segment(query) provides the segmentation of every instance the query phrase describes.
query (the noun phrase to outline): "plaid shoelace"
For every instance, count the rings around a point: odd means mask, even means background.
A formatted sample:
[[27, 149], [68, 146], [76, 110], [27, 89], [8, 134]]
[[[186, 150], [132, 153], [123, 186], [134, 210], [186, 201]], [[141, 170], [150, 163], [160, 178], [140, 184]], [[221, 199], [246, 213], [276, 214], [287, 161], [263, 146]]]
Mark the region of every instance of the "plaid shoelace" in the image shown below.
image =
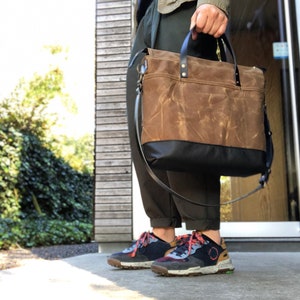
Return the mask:
[[[148, 232], [143, 232], [137, 240], [135, 244], [135, 246], [133, 252], [131, 253], [131, 257], [135, 257], [137, 252], [138, 248], [145, 247], [151, 242], [151, 238], [157, 238], [152, 233]], [[176, 242], [176, 244], [179, 242], [181, 242], [181, 237], [179, 236], [180, 237], [175, 237], [175, 240], [169, 244]]]
[[188, 234], [180, 236], [180, 242], [176, 249], [174, 250], [179, 256], [187, 251], [188, 252], [187, 254], [188, 256], [191, 252], [193, 245], [197, 244], [198, 243], [201, 245], [205, 244], [205, 241], [203, 237], [200, 232], [194, 231], [193, 230], [192, 234]]
[[146, 247], [150, 242], [151, 236], [154, 236], [149, 232], [145, 232], [140, 235], [140, 236], [137, 240], [135, 244], [135, 246], [134, 250], [131, 254], [131, 257], [135, 257], [136, 253], [138, 249], [138, 248], [142, 247]]

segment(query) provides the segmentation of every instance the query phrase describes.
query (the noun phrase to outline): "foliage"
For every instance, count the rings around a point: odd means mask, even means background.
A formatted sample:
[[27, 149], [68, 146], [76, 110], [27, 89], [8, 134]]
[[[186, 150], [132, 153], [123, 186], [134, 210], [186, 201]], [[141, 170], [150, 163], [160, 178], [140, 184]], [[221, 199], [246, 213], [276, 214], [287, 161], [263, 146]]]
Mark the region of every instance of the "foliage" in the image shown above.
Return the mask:
[[[65, 93], [63, 73], [58, 67], [51, 66], [48, 72], [43, 75], [35, 74], [30, 81], [21, 80], [9, 98], [0, 101], [0, 249], [5, 249], [16, 244], [28, 247], [34, 246], [88, 241], [91, 237], [93, 187], [92, 164], [93, 157], [92, 136], [83, 137], [76, 141], [65, 137], [59, 140], [67, 145], [60, 144], [51, 137], [51, 128], [56, 123], [57, 115], [49, 113], [48, 108], [51, 101], [59, 99], [64, 104], [70, 103], [69, 95]], [[63, 50], [59, 47], [50, 47], [51, 53], [55, 55]], [[64, 150], [73, 148], [70, 152]], [[88, 161], [83, 161], [86, 155]]]
[[64, 244], [70, 244], [90, 242], [92, 235], [92, 224], [75, 221], [70, 222], [62, 220], [50, 220], [44, 217], [34, 218], [36, 219], [23, 220], [21, 224], [21, 233], [22, 233], [18, 242], [21, 246], [26, 247], [31, 247], [44, 246]]
[[50, 146], [52, 151], [54, 152], [57, 157], [61, 157], [74, 169], [80, 172], [91, 174], [93, 173], [94, 149], [94, 138], [92, 134], [87, 134], [76, 139], [72, 137], [66, 136], [59, 136], [54, 139]]
[[27, 82], [22, 78], [16, 88], [11, 94], [9, 98], [5, 98], [1, 103], [0, 117], [1, 123], [6, 125], [6, 127], [15, 129], [21, 132], [29, 132], [41, 138], [47, 135], [48, 132], [51, 127], [56, 121], [56, 115], [49, 115], [46, 109], [50, 101], [56, 97], [68, 97], [63, 91], [63, 74], [61, 70], [57, 68], [53, 68], [44, 75], [35, 74], [31, 80]]
[[22, 196], [21, 201], [21, 212], [27, 216], [35, 216], [39, 214], [33, 201], [36, 201], [41, 211], [46, 214], [49, 218], [71, 221], [72, 220], [80, 220], [86, 222], [91, 222], [92, 210], [92, 205], [93, 177], [89, 174], [84, 174], [77, 171], [72, 168], [62, 159], [57, 157], [48, 149], [44, 147], [39, 139], [33, 135], [25, 135], [23, 141], [21, 159], [22, 162], [20, 166], [17, 187]]
[[22, 139], [22, 135], [13, 128], [7, 128], [0, 123], [0, 190], [0, 218], [9, 218], [13, 220], [17, 220], [19, 216], [19, 208], [20, 210], [18, 190], [16, 188], [18, 177], [18, 173], [21, 162], [20, 161], [20, 154]]
[[18, 244], [20, 233], [20, 221], [13, 220], [10, 218], [0, 218], [0, 249], [8, 249], [13, 246], [17, 244]]
[[[221, 176], [221, 202], [223, 203], [232, 200], [231, 189], [231, 177]], [[220, 209], [220, 211], [221, 221], [225, 222], [233, 220], [232, 219], [232, 205], [228, 204], [226, 205], [222, 205]]]
[[69, 221], [56, 220], [52, 220], [45, 217], [40, 217], [32, 219], [28, 219], [20, 221], [13, 221], [10, 219], [0, 219], [0, 249], [8, 249], [13, 246], [17, 245], [28, 248], [33, 247], [54, 245], [65, 244], [72, 244], [90, 242], [92, 235], [92, 225], [89, 223], [85, 223], [77, 221], [67, 222]]

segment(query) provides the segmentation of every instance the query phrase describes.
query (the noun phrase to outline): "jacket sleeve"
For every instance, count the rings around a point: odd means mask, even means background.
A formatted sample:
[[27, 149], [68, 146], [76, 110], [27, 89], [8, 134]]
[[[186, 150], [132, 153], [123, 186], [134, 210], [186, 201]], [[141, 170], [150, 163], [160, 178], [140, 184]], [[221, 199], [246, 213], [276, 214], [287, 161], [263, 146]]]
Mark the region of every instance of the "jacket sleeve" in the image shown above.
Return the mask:
[[229, 0], [198, 0], [197, 7], [198, 7], [203, 4], [211, 4], [216, 6], [221, 9], [228, 15], [229, 13]]

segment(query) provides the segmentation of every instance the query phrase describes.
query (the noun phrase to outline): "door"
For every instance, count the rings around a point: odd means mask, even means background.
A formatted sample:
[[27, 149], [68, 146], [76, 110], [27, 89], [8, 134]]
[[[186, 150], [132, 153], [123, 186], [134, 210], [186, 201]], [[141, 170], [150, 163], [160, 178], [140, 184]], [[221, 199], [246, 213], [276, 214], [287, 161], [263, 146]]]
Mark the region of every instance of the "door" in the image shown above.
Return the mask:
[[[300, 37], [300, 0], [231, 0], [231, 10], [229, 34], [239, 64], [266, 68], [266, 98], [267, 110], [273, 135], [275, 152], [271, 175], [267, 187], [242, 201], [231, 205], [221, 206], [221, 232], [223, 237], [244, 238], [275, 238], [300, 237], [299, 206], [299, 149], [298, 110], [295, 106], [300, 100], [299, 91], [300, 87], [298, 74], [299, 64], [299, 39], [296, 28]], [[260, 175], [244, 178], [237, 178], [221, 177], [223, 203], [224, 202], [248, 192], [257, 186]], [[142, 228], [149, 228], [149, 222], [142, 208], [136, 177], [134, 175], [133, 186], [133, 208], [134, 235], [136, 239]], [[186, 232], [184, 228], [177, 230], [177, 234], [182, 234]]]
[[[241, 1], [231, 0], [231, 18], [229, 34], [236, 53], [238, 64], [266, 68], [266, 99], [267, 111], [271, 127], [275, 152], [271, 175], [267, 187], [242, 201], [229, 206], [225, 206], [221, 209], [223, 236], [260, 237], [265, 236], [274, 237], [299, 237], [299, 169], [298, 113], [295, 114], [295, 105], [299, 99], [299, 76], [297, 79], [299, 63], [299, 47], [297, 31], [292, 29], [297, 27], [297, 21], [295, 5], [283, 0], [243, 0], [241, 6]], [[246, 178], [222, 178], [222, 202], [248, 192], [258, 185], [259, 175]]]

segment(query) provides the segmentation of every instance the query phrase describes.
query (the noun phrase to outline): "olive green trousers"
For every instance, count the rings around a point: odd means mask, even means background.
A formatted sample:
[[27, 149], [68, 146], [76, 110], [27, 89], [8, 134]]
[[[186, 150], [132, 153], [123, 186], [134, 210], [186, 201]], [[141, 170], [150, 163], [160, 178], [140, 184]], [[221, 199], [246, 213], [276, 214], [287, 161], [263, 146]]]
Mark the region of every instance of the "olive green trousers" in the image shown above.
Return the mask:
[[[143, 160], [140, 155], [135, 137], [134, 114], [134, 107], [136, 95], [136, 91], [137, 73], [136, 69], [140, 59], [137, 59], [132, 67], [128, 68], [127, 81], [127, 109], [130, 141], [132, 153], [132, 157], [139, 183], [141, 195], [145, 211], [150, 220], [151, 227], [181, 227], [183, 221], [186, 223], [186, 228], [192, 230], [218, 230], [220, 227], [220, 209], [218, 206], [214, 207], [206, 207], [200, 206], [175, 198], [156, 184], [147, 172]], [[183, 4], [178, 10], [166, 15], [162, 15], [157, 12], [157, 1], [154, 1], [147, 11], [137, 30], [136, 36], [132, 50], [132, 58], [139, 50], [149, 47], [176, 52], [180, 52], [181, 45], [185, 37], [189, 30], [190, 23], [190, 19], [196, 7], [196, 1]], [[196, 174], [180, 172], [158, 171], [154, 171], [160, 179], [179, 193], [191, 199], [196, 202], [217, 205], [220, 203], [220, 180], [219, 175], [205, 174], [205, 170], [201, 170]], [[191, 55], [209, 59], [217, 59], [216, 54], [216, 41], [213, 37], [199, 33], [197, 41], [191, 41], [189, 48]]]

